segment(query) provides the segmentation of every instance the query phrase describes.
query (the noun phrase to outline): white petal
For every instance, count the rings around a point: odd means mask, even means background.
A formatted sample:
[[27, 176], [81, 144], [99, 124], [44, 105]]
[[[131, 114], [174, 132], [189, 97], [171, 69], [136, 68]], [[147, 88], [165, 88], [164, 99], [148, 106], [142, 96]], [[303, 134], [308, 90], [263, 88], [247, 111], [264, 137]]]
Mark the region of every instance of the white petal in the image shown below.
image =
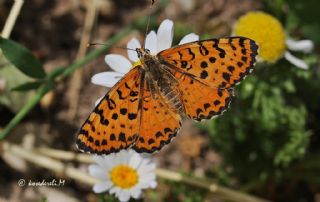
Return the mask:
[[119, 194], [119, 199], [121, 202], [125, 202], [129, 201], [130, 197], [130, 192], [126, 190], [121, 190]]
[[157, 36], [155, 32], [153, 31], [151, 31], [147, 36], [145, 42], [145, 48], [150, 50], [151, 54], [157, 54]]
[[111, 194], [114, 194], [118, 196], [120, 191], [120, 188], [115, 186], [113, 187], [109, 190], [110, 195]]
[[173, 36], [173, 23], [171, 20], [165, 19], [160, 25], [158, 29], [157, 35], [158, 51], [159, 52], [166, 49], [170, 48], [172, 44]]
[[105, 61], [111, 68], [117, 72], [125, 74], [129, 71], [132, 66], [132, 65], [128, 59], [121, 55], [115, 54], [109, 54], [105, 56]]
[[136, 169], [139, 165], [142, 159], [138, 153], [134, 153], [136, 154], [133, 154], [129, 161], [129, 164], [132, 168]]
[[156, 165], [157, 164], [153, 163], [146, 164], [146, 161], [142, 161], [138, 169], [138, 173], [141, 175], [143, 175], [154, 170], [155, 170], [156, 166]]
[[129, 154], [127, 150], [121, 150], [118, 154], [117, 152], [117, 156], [119, 164], [128, 164], [129, 160], [129, 158], [128, 158], [130, 154]]
[[99, 165], [102, 167], [104, 167], [104, 163], [103, 165], [104, 160], [103, 156], [95, 155], [93, 155], [91, 156], [94, 161]]
[[140, 175], [140, 180], [141, 182], [145, 182], [154, 181], [156, 179], [156, 175], [153, 173], [147, 173], [149, 174]]
[[137, 186], [134, 187], [129, 190], [129, 191], [132, 197], [136, 199], [139, 199], [141, 197], [142, 193], [141, 188]]
[[297, 67], [304, 69], [308, 69], [308, 65], [302, 60], [292, 55], [290, 52], [286, 51], [284, 55], [285, 58], [291, 63]]
[[154, 180], [145, 182], [143, 181], [139, 182], [139, 186], [141, 189], [154, 188], [157, 186], [157, 182]]
[[93, 186], [93, 191], [96, 193], [101, 193], [107, 191], [112, 185], [113, 184], [109, 181], [105, 181], [107, 182], [104, 182], [97, 184]]
[[179, 43], [179, 45], [195, 41], [198, 41], [199, 40], [199, 36], [193, 33], [191, 33], [183, 37]]
[[154, 180], [150, 182], [149, 183], [150, 188], [156, 188], [157, 186], [157, 182], [158, 181]]
[[103, 98], [104, 97], [100, 97], [95, 103], [95, 107], [96, 106], [100, 103]]
[[[127, 47], [128, 48], [132, 49], [141, 48], [141, 45], [139, 41], [137, 40], [139, 39], [133, 38], [128, 42]], [[136, 52], [132, 50], [129, 50], [127, 51], [129, 59], [134, 62], [138, 61], [139, 59]]]
[[101, 167], [97, 165], [91, 165], [88, 167], [89, 173], [90, 175], [94, 177], [102, 180], [107, 179], [106, 171]]
[[109, 154], [111, 155], [105, 156], [92, 155], [92, 157], [96, 162], [99, 166], [106, 170], [106, 174], [114, 165], [112, 159], [113, 158], [109, 158], [113, 155]]
[[91, 78], [91, 82], [94, 84], [104, 86], [109, 88], [114, 86], [124, 75], [124, 74], [116, 72], [103, 72], [101, 73], [96, 74]]
[[309, 53], [313, 50], [314, 46], [314, 43], [310, 40], [303, 40], [297, 41], [290, 39], [289, 38], [286, 42], [286, 44], [289, 50], [296, 51], [300, 51], [305, 53]]

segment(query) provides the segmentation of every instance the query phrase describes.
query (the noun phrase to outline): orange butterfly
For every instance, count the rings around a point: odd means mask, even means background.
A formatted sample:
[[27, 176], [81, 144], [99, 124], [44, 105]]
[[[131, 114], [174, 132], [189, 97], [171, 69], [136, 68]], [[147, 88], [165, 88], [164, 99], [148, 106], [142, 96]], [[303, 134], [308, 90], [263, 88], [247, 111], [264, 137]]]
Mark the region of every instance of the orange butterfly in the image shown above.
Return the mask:
[[174, 138], [181, 127], [181, 119], [186, 116], [197, 121], [211, 118], [220, 114], [228, 108], [233, 94], [233, 87], [242, 80], [251, 72], [256, 60], [258, 46], [253, 40], [242, 37], [231, 37], [227, 38], [212, 39], [193, 42], [166, 49], [155, 55], [151, 55], [148, 49], [136, 49], [141, 65], [136, 66], [127, 73], [103, 98], [82, 126], [77, 137], [76, 143], [79, 149], [85, 152], [100, 154], [108, 154], [122, 149], [131, 148], [138, 152], [146, 152], [150, 153], [159, 150]]

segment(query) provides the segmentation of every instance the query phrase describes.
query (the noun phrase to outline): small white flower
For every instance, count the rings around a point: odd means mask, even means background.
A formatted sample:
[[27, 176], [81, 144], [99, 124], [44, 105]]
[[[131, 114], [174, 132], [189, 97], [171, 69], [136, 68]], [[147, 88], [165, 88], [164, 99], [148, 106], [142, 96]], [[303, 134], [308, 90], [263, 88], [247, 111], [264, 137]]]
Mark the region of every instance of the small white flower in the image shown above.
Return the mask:
[[[115, 71], [111, 72], [109, 71], [96, 74], [91, 79], [92, 83], [110, 88], [118, 82], [131, 68], [133, 63], [138, 62], [139, 60], [136, 52], [128, 49], [128, 56], [130, 61], [123, 56], [115, 54], [109, 54], [105, 56], [105, 62]], [[173, 21], [166, 19], [160, 25], [158, 29], [157, 34], [155, 31], [151, 31], [146, 37], [145, 42], [145, 48], [150, 50], [151, 54], [156, 54], [161, 51], [170, 48], [172, 44], [173, 36]], [[192, 33], [183, 37], [179, 44], [182, 44], [190, 42], [199, 40], [199, 36], [193, 33]], [[128, 42], [127, 47], [131, 49], [142, 48], [140, 43], [135, 37]]]
[[297, 67], [304, 69], [308, 69], [308, 64], [307, 64], [302, 60], [298, 58], [291, 54], [288, 50], [293, 51], [299, 51], [305, 53], [309, 53], [313, 51], [314, 45], [312, 41], [311, 40], [307, 40], [295, 41], [291, 39], [287, 39], [286, 41], [287, 49], [288, 49], [284, 54], [285, 59]]
[[94, 177], [101, 180], [101, 183], [97, 184], [93, 186], [93, 191], [96, 193], [100, 193], [104, 192], [109, 191], [110, 194], [114, 194], [119, 200], [124, 202], [129, 200], [131, 197], [137, 199], [141, 197], [142, 193], [142, 189], [151, 188], [155, 188], [157, 185], [155, 171], [156, 165], [150, 159], [141, 157], [141, 155], [132, 150], [121, 150], [119, 153], [111, 154], [107, 156], [93, 156], [93, 158], [97, 164], [89, 165], [89, 174]]

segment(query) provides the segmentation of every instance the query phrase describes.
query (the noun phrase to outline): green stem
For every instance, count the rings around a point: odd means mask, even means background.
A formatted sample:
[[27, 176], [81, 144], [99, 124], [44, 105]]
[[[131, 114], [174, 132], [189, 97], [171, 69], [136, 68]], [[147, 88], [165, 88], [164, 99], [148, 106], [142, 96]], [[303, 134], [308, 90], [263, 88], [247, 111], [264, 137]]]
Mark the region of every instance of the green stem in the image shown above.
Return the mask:
[[119, 41], [122, 38], [132, 30], [129, 26], [121, 31], [116, 35], [109, 40], [107, 45], [100, 48], [92, 51], [89, 53], [82, 59], [76, 62], [65, 68], [65, 70], [60, 72], [53, 72], [48, 75], [48, 81], [38, 89], [35, 95], [23, 107], [15, 116], [6, 126], [2, 132], [1, 130], [0, 136], [0, 140], [4, 139], [11, 131], [33, 108], [37, 103], [39, 103], [43, 96], [54, 87], [52, 80], [57, 77], [58, 77], [57, 81], [61, 81], [61, 80], [66, 78], [72, 74], [76, 70], [108, 51], [112, 45]]
[[51, 88], [50, 88], [49, 84], [44, 84], [46, 85], [42, 85], [37, 91], [37, 92], [24, 106], [7, 125], [4, 129], [0, 134], [0, 140], [4, 139], [9, 132], [26, 116], [29, 112], [41, 99]]
[[132, 28], [128, 27], [119, 32], [119, 33], [109, 40], [107, 44], [99, 49], [92, 51], [86, 55], [86, 57], [78, 61], [71, 65], [63, 72], [62, 77], [63, 78], [65, 78], [69, 76], [77, 69], [91, 61], [103, 54], [104, 54], [110, 49], [112, 45], [119, 41], [121, 39], [131, 31], [131, 29]]

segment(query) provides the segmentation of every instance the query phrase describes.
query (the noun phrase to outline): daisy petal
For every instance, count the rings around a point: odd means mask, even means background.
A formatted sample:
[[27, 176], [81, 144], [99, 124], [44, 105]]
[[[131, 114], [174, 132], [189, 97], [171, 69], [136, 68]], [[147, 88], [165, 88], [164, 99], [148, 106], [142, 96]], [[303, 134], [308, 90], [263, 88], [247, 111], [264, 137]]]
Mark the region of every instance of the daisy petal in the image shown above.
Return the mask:
[[111, 194], [119, 195], [120, 189], [121, 188], [115, 186], [113, 187], [109, 190], [110, 195]]
[[179, 43], [179, 45], [195, 41], [198, 41], [199, 40], [199, 36], [193, 33], [191, 33], [183, 37]]
[[143, 182], [149, 182], [156, 179], [156, 175], [153, 173], [147, 173], [149, 174], [146, 173], [142, 175], [140, 175], [140, 181]]
[[145, 48], [150, 50], [150, 53], [153, 54], [157, 54], [157, 36], [155, 32], [153, 31], [151, 31], [147, 36], [145, 42]]
[[104, 97], [100, 97], [95, 103], [95, 107], [96, 106], [100, 103], [103, 98]]
[[124, 57], [124, 56], [116, 54], [109, 54], [105, 56], [105, 61], [111, 68], [117, 72], [125, 74], [129, 71], [132, 66], [132, 65], [129, 60]]
[[314, 46], [313, 42], [310, 40], [303, 40], [297, 41], [290, 39], [289, 38], [286, 42], [286, 44], [289, 50], [296, 51], [300, 51], [305, 53], [309, 53], [313, 50]]
[[139, 174], [143, 175], [148, 172], [155, 170], [156, 166], [156, 164], [154, 163], [150, 163], [147, 161], [143, 160], [139, 166], [138, 171]]
[[149, 183], [150, 188], [156, 188], [157, 186], [157, 182], [154, 180], [150, 182]]
[[101, 156], [96, 155], [92, 155], [92, 158], [99, 166], [104, 167], [103, 163], [102, 163], [104, 160], [105, 159]]
[[104, 156], [93, 155], [92, 157], [96, 162], [98, 165], [104, 169], [106, 169], [106, 171], [109, 171], [114, 165], [113, 161], [110, 161], [110, 155], [106, 157]]
[[99, 166], [94, 164], [95, 165], [91, 165], [88, 167], [89, 173], [90, 175], [96, 178], [101, 179], [107, 179], [106, 171], [102, 169], [103, 168]]
[[142, 189], [151, 188], [156, 188], [157, 184], [156, 180], [154, 179], [155, 180], [146, 181], [142, 181], [139, 183], [139, 187]]
[[118, 153], [117, 154], [117, 159], [120, 161], [117, 163], [122, 164], [128, 164], [129, 158], [128, 160], [129, 156], [129, 154], [126, 150], [122, 150]]
[[91, 82], [94, 84], [106, 87], [113, 87], [124, 75], [124, 74], [116, 72], [104, 72], [96, 74], [91, 78]]
[[112, 183], [108, 181], [107, 181], [105, 182], [104, 182], [97, 184], [93, 186], [93, 191], [96, 193], [101, 193], [107, 191], [112, 185]]
[[136, 199], [139, 199], [141, 197], [142, 193], [141, 188], [137, 186], [134, 187], [129, 190], [129, 191], [132, 197]]
[[135, 153], [135, 155], [134, 153], [130, 159], [129, 164], [132, 168], [136, 169], [139, 165], [142, 159], [139, 154]]
[[157, 40], [158, 46], [157, 44], [158, 52], [159, 52], [166, 49], [170, 48], [172, 43], [173, 37], [173, 23], [171, 20], [165, 19], [160, 25], [158, 29], [157, 36], [158, 42]]
[[122, 202], [126, 202], [129, 201], [130, 197], [130, 192], [125, 190], [121, 190], [118, 197], [120, 198], [118, 199]]
[[308, 65], [302, 60], [292, 55], [290, 52], [286, 51], [284, 55], [285, 58], [291, 63], [297, 67], [301, 68], [302, 69], [308, 69]]
[[[141, 45], [139, 41], [137, 40], [139, 39], [133, 38], [128, 42], [127, 47], [128, 48], [132, 49], [141, 48]], [[129, 50], [127, 51], [129, 59], [134, 62], [138, 61], [139, 59], [136, 52], [132, 50]]]

